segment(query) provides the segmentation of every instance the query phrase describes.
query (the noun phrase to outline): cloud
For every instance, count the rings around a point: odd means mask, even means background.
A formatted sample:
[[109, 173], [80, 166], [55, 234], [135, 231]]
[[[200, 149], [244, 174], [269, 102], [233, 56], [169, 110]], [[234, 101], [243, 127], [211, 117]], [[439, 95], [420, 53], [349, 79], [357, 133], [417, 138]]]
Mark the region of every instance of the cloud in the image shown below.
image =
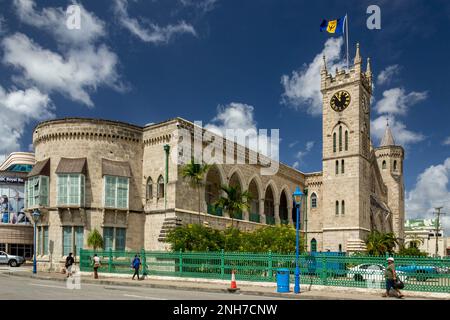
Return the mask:
[[183, 6], [188, 7], [194, 7], [194, 8], [199, 10], [204, 13], [211, 11], [214, 9], [219, 0], [179, 0], [179, 1]]
[[313, 148], [315, 144], [315, 142], [313, 141], [308, 141], [305, 146], [305, 149], [303, 150], [298, 151], [295, 156], [296, 160], [293, 165], [293, 166], [295, 169], [299, 169], [300, 166], [303, 162], [305, 156], [308, 155]]
[[130, 17], [127, 11], [128, 1], [126, 0], [115, 0], [114, 4], [114, 9], [117, 17], [121, 25], [142, 41], [149, 43], [160, 44], [166, 44], [175, 36], [179, 34], [190, 34], [196, 37], [196, 32], [193, 26], [182, 21], [174, 25], [170, 24], [164, 27], [161, 27], [155, 24], [151, 23], [145, 26], [138, 19]]
[[35, 88], [31, 88], [26, 90], [15, 90], [7, 91], [0, 85], [0, 153], [6, 154], [11, 152], [20, 150], [20, 141], [27, 125], [31, 122], [36, 120], [39, 121], [48, 119], [54, 117], [53, 112], [54, 108], [49, 97]]
[[118, 61], [117, 56], [113, 53], [104, 45], [96, 47], [90, 45], [76, 49], [70, 49], [62, 55], [43, 48], [34, 42], [25, 35], [20, 32], [6, 38], [1, 42], [4, 52], [3, 63], [10, 65], [23, 72], [23, 74], [17, 78], [21, 82], [27, 84], [33, 84], [46, 91], [51, 92], [55, 91], [64, 94], [73, 100], [77, 101], [89, 106], [94, 106], [90, 96], [90, 92], [96, 91], [97, 87], [103, 85], [108, 85], [119, 90], [118, 79], [116, 68]]
[[426, 99], [428, 94], [425, 92], [414, 92], [406, 93], [403, 88], [393, 88], [383, 92], [383, 98], [376, 103], [375, 107], [376, 111], [380, 114], [384, 113], [405, 115], [410, 107]]
[[387, 67], [383, 70], [380, 73], [377, 78], [377, 84], [380, 85], [385, 85], [391, 83], [393, 76], [397, 75], [398, 74], [400, 70], [400, 66], [396, 64], [397, 65], [392, 65]]
[[[393, 116], [389, 116], [389, 125], [392, 131], [396, 144], [405, 146], [409, 144], [416, 143], [424, 140], [425, 138], [424, 134], [414, 132], [407, 129], [406, 128], [405, 124], [398, 120]], [[380, 116], [371, 122], [371, 134], [379, 143], [384, 135], [386, 127], [386, 116]]]
[[290, 147], [288, 148], [292, 148], [299, 143], [299, 141], [295, 141], [293, 142], [288, 145]]
[[443, 145], [445, 145], [450, 146], [450, 136], [448, 137], [443, 141]]
[[85, 10], [85, 8], [79, 3], [75, 1], [73, 3], [79, 6], [81, 17], [81, 29], [69, 29], [66, 25], [67, 18], [65, 9], [61, 8], [43, 8], [40, 12], [36, 10], [36, 3], [32, 0], [14, 0], [14, 6], [19, 19], [24, 23], [45, 30], [54, 35], [57, 40], [61, 43], [70, 44], [71, 46], [78, 45], [84, 45], [88, 43], [93, 43], [101, 37], [105, 36], [105, 23], [98, 18], [93, 14]]
[[[443, 212], [450, 212], [450, 191], [449, 187], [450, 173], [450, 158], [448, 158], [441, 164], [433, 165], [426, 169], [418, 176], [415, 187], [406, 194], [405, 204], [406, 206], [406, 215], [408, 219], [415, 218], [433, 218], [434, 207], [444, 206]], [[443, 217], [443, 225], [447, 234], [450, 232], [450, 218], [448, 215]]]
[[323, 64], [323, 55], [326, 55], [328, 70], [333, 71], [337, 68], [342, 68], [346, 65], [341, 59], [341, 51], [343, 44], [343, 40], [340, 36], [339, 38], [331, 38], [326, 41], [323, 50], [317, 54], [311, 63], [307, 65], [305, 64], [301, 70], [297, 71], [293, 71], [291, 76], [283, 75], [281, 79], [281, 83], [285, 89], [281, 100], [283, 104], [292, 106], [299, 110], [303, 110], [312, 115], [317, 116], [322, 114], [322, 96], [320, 90], [320, 70]]
[[205, 128], [218, 135], [225, 136], [228, 129], [235, 130], [241, 130], [247, 134], [246, 137], [248, 140], [248, 147], [253, 150], [258, 151], [267, 156], [269, 156], [278, 160], [279, 150], [279, 143], [273, 142], [268, 135], [271, 133], [267, 129], [267, 140], [261, 139], [258, 133], [257, 123], [254, 119], [254, 108], [253, 106], [241, 103], [233, 102], [225, 106], [219, 104], [217, 115], [213, 118], [211, 122], [205, 125]]

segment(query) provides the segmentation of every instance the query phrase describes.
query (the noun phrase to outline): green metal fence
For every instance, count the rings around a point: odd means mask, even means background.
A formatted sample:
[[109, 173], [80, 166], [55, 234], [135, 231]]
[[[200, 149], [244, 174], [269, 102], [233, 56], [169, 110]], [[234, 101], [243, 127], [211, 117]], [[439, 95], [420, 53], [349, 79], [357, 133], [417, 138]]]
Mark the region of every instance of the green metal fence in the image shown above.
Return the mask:
[[[295, 270], [295, 254], [276, 254], [271, 252], [262, 254], [251, 253], [213, 252], [150, 252], [146, 251], [134, 252], [110, 251], [96, 251], [101, 260], [101, 266], [98, 272], [111, 273], [132, 274], [131, 262], [136, 254], [140, 255], [143, 266], [142, 272], [151, 275], [204, 278], [230, 280], [232, 270], [236, 270], [236, 280], [242, 280], [272, 282], [276, 281], [276, 272], [278, 268], [289, 268], [292, 284]], [[301, 254], [299, 261], [302, 285], [319, 285], [385, 289], [384, 269], [387, 265], [385, 257], [355, 256], [325, 253]], [[398, 275], [406, 285], [403, 290], [450, 293], [450, 259], [446, 258], [412, 257], [394, 257]], [[80, 250], [80, 267], [82, 271], [92, 271], [92, 258], [95, 251]]]

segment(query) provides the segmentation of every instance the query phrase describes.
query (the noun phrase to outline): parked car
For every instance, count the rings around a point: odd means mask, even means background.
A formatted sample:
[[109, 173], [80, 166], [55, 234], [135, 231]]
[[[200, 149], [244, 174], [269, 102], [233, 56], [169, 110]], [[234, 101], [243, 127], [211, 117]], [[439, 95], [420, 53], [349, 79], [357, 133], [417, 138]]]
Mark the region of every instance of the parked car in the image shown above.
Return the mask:
[[[348, 278], [352, 278], [356, 281], [361, 281], [376, 282], [383, 283], [385, 280], [385, 273], [386, 267], [381, 264], [361, 264], [354, 267], [348, 269], [347, 276]], [[401, 281], [405, 282], [407, 278], [406, 274], [402, 271], [396, 270], [397, 276]]]
[[12, 267], [18, 267], [24, 263], [25, 261], [25, 259], [23, 257], [19, 256], [10, 255], [2, 251], [0, 251], [0, 264], [6, 264]]
[[410, 276], [414, 276], [417, 280], [422, 281], [426, 281], [426, 280], [439, 273], [438, 268], [434, 266], [412, 265], [399, 265], [395, 268], [409, 275]]

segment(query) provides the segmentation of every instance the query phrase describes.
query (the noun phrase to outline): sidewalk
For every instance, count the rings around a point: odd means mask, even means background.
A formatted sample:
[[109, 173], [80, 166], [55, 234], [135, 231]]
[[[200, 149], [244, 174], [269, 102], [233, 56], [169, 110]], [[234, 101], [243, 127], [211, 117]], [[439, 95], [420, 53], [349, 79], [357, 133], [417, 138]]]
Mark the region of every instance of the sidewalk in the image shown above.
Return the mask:
[[[345, 288], [316, 286], [312, 286], [310, 291], [310, 286], [306, 284], [302, 285], [300, 295], [294, 294], [292, 284], [290, 293], [276, 293], [276, 283], [265, 283], [242, 281], [238, 282], [239, 293], [250, 295], [259, 295], [269, 297], [291, 299], [336, 300], [399, 300], [394, 298], [381, 298], [383, 290], [356, 288]], [[92, 273], [81, 272], [81, 283], [90, 284], [96, 284], [116, 286], [136, 286], [152, 288], [181, 290], [224, 293], [228, 292], [230, 281], [180, 278], [151, 276], [146, 277], [145, 280], [131, 280], [131, 275], [119, 275], [113, 276], [105, 274], [99, 274], [99, 279], [93, 279]], [[29, 271], [2, 272], [11, 276], [27, 277], [42, 280], [65, 281], [67, 278], [65, 274], [40, 272], [36, 275], [34, 275]], [[417, 299], [421, 300], [426, 299], [450, 300], [450, 294], [446, 294], [403, 291], [406, 300]]]

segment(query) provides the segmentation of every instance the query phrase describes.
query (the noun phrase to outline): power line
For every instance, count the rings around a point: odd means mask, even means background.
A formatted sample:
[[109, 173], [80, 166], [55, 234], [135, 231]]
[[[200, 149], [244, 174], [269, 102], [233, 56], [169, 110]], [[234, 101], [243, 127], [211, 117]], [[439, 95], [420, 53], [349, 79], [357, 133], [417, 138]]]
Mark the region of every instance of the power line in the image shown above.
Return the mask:
[[437, 210], [433, 213], [437, 215], [436, 227], [435, 234], [435, 252], [436, 258], [438, 255], [438, 237], [440, 225], [440, 216], [447, 213], [441, 212], [441, 209], [444, 207], [440, 206], [442, 207], [436, 207], [435, 210]]

